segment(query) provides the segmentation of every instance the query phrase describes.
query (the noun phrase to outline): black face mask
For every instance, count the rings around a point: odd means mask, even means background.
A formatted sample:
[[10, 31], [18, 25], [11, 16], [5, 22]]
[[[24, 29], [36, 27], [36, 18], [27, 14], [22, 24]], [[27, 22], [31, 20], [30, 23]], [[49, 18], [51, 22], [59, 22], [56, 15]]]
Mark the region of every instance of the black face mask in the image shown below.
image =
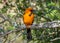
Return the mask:
[[31, 10], [31, 13], [29, 15], [30, 17], [32, 13], [35, 14], [35, 10]]

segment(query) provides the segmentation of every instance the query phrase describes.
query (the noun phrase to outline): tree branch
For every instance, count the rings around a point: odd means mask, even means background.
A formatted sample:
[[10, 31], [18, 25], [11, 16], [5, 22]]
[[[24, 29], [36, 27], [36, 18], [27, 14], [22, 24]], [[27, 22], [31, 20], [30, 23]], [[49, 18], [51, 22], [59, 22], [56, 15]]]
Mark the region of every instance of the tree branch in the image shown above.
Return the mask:
[[[46, 22], [37, 24], [34, 24], [28, 28], [35, 29], [39, 29], [50, 28], [55, 28], [60, 27], [60, 21], [54, 21], [50, 22]], [[12, 31], [7, 32], [1, 36], [3, 37], [13, 32], [21, 30], [19, 31], [24, 30], [26, 30], [26, 26], [24, 25], [20, 25], [22, 26], [18, 26], [15, 30], [10, 30]]]
[[[60, 27], [60, 21], [59, 20], [57, 21], [47, 22], [36, 24], [32, 24], [34, 25], [30, 26], [31, 30], [33, 28], [34, 29], [45, 28], [55, 28]], [[26, 28], [26, 26], [24, 25], [19, 26], [20, 29]]]

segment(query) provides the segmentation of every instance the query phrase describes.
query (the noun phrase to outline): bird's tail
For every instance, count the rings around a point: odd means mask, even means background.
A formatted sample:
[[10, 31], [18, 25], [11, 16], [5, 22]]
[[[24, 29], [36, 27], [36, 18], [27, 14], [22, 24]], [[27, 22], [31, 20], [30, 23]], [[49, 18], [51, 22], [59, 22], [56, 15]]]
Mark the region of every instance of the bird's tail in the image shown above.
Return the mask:
[[27, 30], [27, 39], [30, 40], [32, 39], [31, 30], [29, 27]]

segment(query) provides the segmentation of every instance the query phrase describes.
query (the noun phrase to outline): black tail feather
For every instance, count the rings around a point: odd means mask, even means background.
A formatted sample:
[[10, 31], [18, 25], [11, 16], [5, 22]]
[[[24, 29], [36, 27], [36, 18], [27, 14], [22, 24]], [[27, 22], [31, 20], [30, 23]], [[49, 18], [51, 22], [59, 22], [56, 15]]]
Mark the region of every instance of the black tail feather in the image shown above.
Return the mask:
[[30, 27], [28, 30], [27, 28], [27, 39], [30, 40], [32, 39], [31, 31]]

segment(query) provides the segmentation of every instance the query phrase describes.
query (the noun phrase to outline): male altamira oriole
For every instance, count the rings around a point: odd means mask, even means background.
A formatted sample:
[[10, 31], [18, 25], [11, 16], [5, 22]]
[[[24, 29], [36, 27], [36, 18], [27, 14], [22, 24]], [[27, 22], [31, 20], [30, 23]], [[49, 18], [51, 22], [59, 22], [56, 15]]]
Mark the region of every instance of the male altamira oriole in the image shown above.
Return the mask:
[[27, 30], [27, 38], [28, 40], [32, 39], [31, 30], [29, 27], [30, 26], [33, 24], [34, 19], [33, 8], [30, 7], [26, 9], [23, 16], [23, 21], [26, 26]]

